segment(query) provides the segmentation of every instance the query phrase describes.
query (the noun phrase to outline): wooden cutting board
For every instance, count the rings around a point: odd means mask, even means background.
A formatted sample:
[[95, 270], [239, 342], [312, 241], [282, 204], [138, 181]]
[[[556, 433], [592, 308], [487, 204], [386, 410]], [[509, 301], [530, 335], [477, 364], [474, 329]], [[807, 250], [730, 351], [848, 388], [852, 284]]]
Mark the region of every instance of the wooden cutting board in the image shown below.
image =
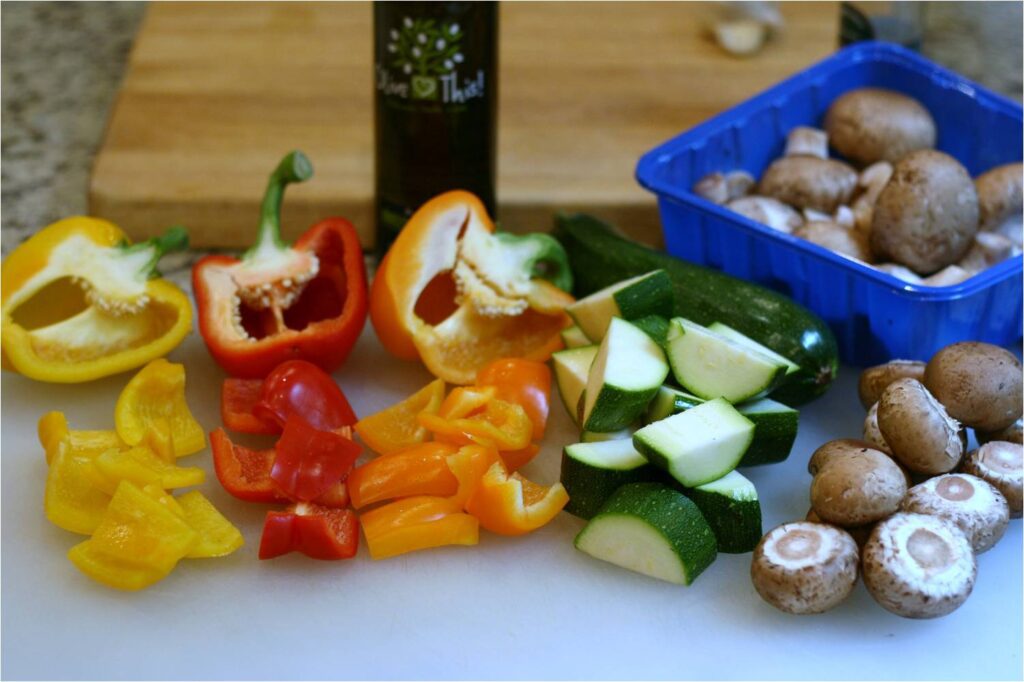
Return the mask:
[[[369, 246], [373, 229], [372, 21], [369, 3], [152, 3], [140, 31], [90, 182], [90, 212], [113, 220], [139, 239], [178, 222], [187, 226], [196, 246], [242, 246], [252, 242], [265, 179], [283, 153], [298, 147], [309, 154], [317, 171], [314, 180], [289, 189], [284, 216], [286, 236], [294, 236], [321, 216], [349, 216]], [[633, 178], [635, 164], [644, 151], [827, 55], [835, 47], [838, 17], [836, 3], [782, 3], [787, 30], [754, 58], [742, 59], [725, 54], [703, 31], [701, 17], [709, 9], [695, 3], [504, 3], [500, 11], [499, 220], [512, 230], [548, 229], [556, 210], [589, 210], [619, 223], [637, 237], [658, 241], [656, 201]]]

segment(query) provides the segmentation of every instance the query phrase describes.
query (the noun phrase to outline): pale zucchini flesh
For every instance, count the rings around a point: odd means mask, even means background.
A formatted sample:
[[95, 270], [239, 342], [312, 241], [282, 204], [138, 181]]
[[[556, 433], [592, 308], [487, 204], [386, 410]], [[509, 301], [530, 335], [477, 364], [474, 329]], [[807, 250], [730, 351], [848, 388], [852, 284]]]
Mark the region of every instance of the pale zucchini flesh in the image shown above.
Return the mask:
[[737, 466], [752, 441], [755, 428], [753, 423], [741, 414], [725, 399], [714, 399], [668, 418], [646, 426], [635, 433], [633, 439], [634, 445], [651, 463], [667, 472], [684, 487], [695, 487], [713, 481], [727, 474]]
[[594, 343], [582, 331], [576, 324], [563, 330], [560, 335], [567, 349], [571, 349], [590, 345]]
[[717, 553], [715, 536], [696, 505], [683, 494], [660, 483], [635, 483], [621, 487], [611, 496], [598, 513], [577, 536], [574, 546], [593, 557], [644, 575], [677, 584], [688, 585], [714, 561]]
[[799, 365], [736, 330], [729, 326], [717, 321], [707, 326], [707, 328], [727, 338], [747, 347], [752, 348], [786, 366], [786, 374], [787, 376], [800, 370]]
[[785, 375], [786, 366], [750, 347], [742, 345], [691, 321], [681, 318], [674, 318], [668, 336], [666, 351], [675, 379], [684, 389], [703, 399], [723, 398], [733, 403], [738, 403], [774, 389]]
[[552, 362], [557, 386], [565, 408], [574, 421], [579, 423], [578, 408], [580, 400], [588, 379], [590, 368], [598, 352], [598, 348], [595, 344], [556, 352], [552, 356]]
[[648, 464], [645, 458], [634, 449], [630, 440], [619, 440], [588, 443], [580, 443], [568, 446], [563, 450], [560, 480], [571, 498], [564, 510], [583, 519], [588, 519], [594, 516], [611, 495], [624, 485], [636, 482], [657, 480], [662, 474]]
[[602, 340], [613, 317], [619, 317], [629, 320], [652, 314], [668, 317], [672, 314], [674, 295], [671, 281], [665, 270], [654, 270], [609, 286], [571, 304], [566, 310], [575, 323], [592, 342], [597, 343]]
[[628, 426], [640, 417], [668, 374], [669, 369], [662, 349], [644, 332], [620, 318], [613, 318], [591, 367], [583, 401], [582, 428], [587, 431], [606, 432], [614, 431]]

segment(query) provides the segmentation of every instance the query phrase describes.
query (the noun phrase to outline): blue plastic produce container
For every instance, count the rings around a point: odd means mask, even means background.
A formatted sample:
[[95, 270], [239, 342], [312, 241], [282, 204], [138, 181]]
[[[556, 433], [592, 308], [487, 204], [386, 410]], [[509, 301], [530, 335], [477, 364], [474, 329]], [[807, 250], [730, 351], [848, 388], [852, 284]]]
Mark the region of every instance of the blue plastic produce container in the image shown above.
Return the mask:
[[758, 177], [771, 161], [782, 155], [788, 131], [799, 125], [820, 126], [829, 104], [846, 91], [871, 85], [903, 92], [922, 102], [935, 118], [938, 131], [937, 147], [958, 159], [973, 177], [995, 166], [1022, 160], [1022, 107], [901, 47], [883, 43], [862, 43], [843, 50], [766, 91], [651, 150], [640, 159], [635, 173], [639, 183], [657, 195], [666, 248], [673, 255], [757, 282], [784, 293], [818, 313], [835, 332], [843, 361], [855, 365], [875, 364], [894, 358], [928, 360], [939, 348], [959, 340], [979, 340], [1006, 346], [1021, 339], [1022, 309], [1022, 256], [1004, 261], [959, 284], [937, 288], [912, 285], [799, 238], [768, 228], [690, 192], [696, 181], [710, 172], [743, 169]]

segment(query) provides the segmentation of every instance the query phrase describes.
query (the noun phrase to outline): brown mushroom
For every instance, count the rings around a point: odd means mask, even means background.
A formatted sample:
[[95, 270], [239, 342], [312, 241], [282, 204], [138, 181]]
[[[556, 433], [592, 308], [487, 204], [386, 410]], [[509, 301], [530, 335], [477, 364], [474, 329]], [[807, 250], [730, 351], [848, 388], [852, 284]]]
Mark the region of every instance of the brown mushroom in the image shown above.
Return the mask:
[[880, 432], [891, 450], [895, 459], [913, 472], [925, 474], [938, 474], [950, 472], [958, 465], [966, 448], [966, 435], [957, 421], [949, 416], [942, 404], [937, 401], [921, 382], [911, 378], [902, 378], [891, 383], [880, 396], [877, 416]]
[[807, 126], [797, 126], [788, 133], [784, 152], [784, 156], [811, 156], [821, 158], [828, 158], [828, 139], [825, 131]]
[[693, 186], [693, 193], [717, 204], [725, 204], [730, 201], [745, 196], [755, 184], [755, 178], [745, 171], [739, 170], [726, 173], [716, 172], [704, 176]]
[[883, 364], [870, 367], [862, 371], [859, 378], [858, 387], [858, 395], [862, 405], [866, 409], [877, 403], [882, 393], [889, 384], [900, 378], [913, 378], [919, 381], [923, 380], [926, 363], [912, 360], [895, 359]]
[[786, 204], [773, 198], [756, 195], [749, 195], [727, 202], [726, 207], [750, 219], [782, 232], [790, 233], [801, 225], [803, 221], [799, 213]]
[[810, 208], [830, 214], [851, 198], [857, 183], [857, 173], [848, 165], [840, 161], [807, 156], [791, 156], [777, 159], [764, 172], [758, 186], [758, 193], [774, 198], [798, 208]]
[[975, 183], [979, 201], [979, 222], [981, 230], [997, 232], [1008, 238], [1019, 247], [1022, 241], [1022, 212], [1024, 212], [1024, 164], [1017, 162], [996, 167], [977, 177]]
[[874, 449], [873, 445], [864, 441], [855, 439], [836, 439], [825, 443], [817, 448], [809, 459], [807, 468], [811, 476], [815, 476], [829, 463], [834, 459], [847, 456], [852, 453], [865, 449]]
[[978, 203], [974, 185], [965, 169], [952, 157], [939, 151], [925, 150], [910, 153], [895, 165], [892, 177], [880, 193], [873, 210], [870, 240], [872, 250], [879, 259], [887, 259], [907, 266], [921, 275], [928, 275], [956, 262], [966, 254], [978, 229]]
[[754, 550], [751, 568], [751, 576], [755, 589], [766, 602], [785, 612], [795, 614], [813, 614], [825, 612], [839, 604], [851, 593], [856, 582], [859, 562], [857, 545], [848, 533], [834, 526], [805, 522], [795, 522], [781, 525], [768, 532]]
[[900, 508], [906, 512], [926, 514], [942, 517], [957, 526], [967, 537], [974, 552], [979, 554], [993, 547], [1006, 531], [1009, 519], [1009, 510], [1006, 498], [992, 485], [978, 477], [967, 474], [947, 474], [929, 479], [913, 487], [908, 492]]
[[1024, 505], [1024, 495], [1022, 495], [1022, 487], [1024, 448], [1021, 444], [1002, 441], [992, 441], [969, 453], [962, 467], [962, 471], [982, 479], [1000, 491], [1008, 503], [1010, 516], [1014, 518], [1021, 518]]
[[865, 418], [863, 429], [863, 438], [865, 442], [869, 443], [876, 449], [891, 456], [891, 450], [886, 442], [879, 429], [877, 418], [878, 403], [876, 402], [869, 410]]
[[874, 260], [866, 237], [857, 231], [845, 228], [833, 222], [815, 221], [806, 223], [793, 232], [794, 236], [800, 237], [837, 253], [868, 263]]
[[852, 447], [847, 454], [830, 458], [813, 477], [810, 493], [811, 505], [817, 515], [826, 522], [846, 527], [859, 526], [885, 518], [898, 510], [907, 489], [906, 477], [898, 465], [887, 455], [875, 449]]
[[1012, 353], [995, 345], [979, 342], [960, 342], [945, 347], [932, 357], [925, 369], [924, 383], [932, 394], [941, 402], [952, 417], [970, 427], [986, 431], [995, 431], [1008, 427], [1024, 415], [1024, 381], [1021, 364]]
[[956, 526], [940, 517], [908, 513], [898, 513], [876, 525], [862, 551], [862, 566], [864, 582], [870, 594], [884, 608], [898, 615], [909, 618], [931, 618], [946, 615], [957, 609], [970, 596], [977, 574], [976, 558], [966, 537]]
[[1002, 441], [1020, 444], [1024, 444], [1024, 419], [1017, 419], [1015, 422], [1006, 428], [994, 431], [987, 431], [975, 429], [975, 436], [979, 444], [984, 444], [993, 441]]
[[833, 148], [846, 158], [856, 163], [865, 165], [884, 160], [895, 162], [912, 151], [933, 148], [936, 140], [936, 127], [930, 113], [915, 99], [893, 91], [877, 88], [861, 88], [846, 93], [834, 101], [825, 115], [824, 126]]
[[998, 233], [992, 232], [979, 232], [975, 237], [971, 247], [958, 265], [968, 271], [978, 272], [1020, 253], [1020, 248], [1008, 238]]

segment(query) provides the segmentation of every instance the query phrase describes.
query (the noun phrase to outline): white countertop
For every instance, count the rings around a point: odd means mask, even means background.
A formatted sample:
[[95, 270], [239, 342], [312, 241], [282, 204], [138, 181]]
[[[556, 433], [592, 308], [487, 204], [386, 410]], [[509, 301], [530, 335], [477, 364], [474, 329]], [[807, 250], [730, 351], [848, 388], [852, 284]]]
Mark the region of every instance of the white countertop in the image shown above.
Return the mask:
[[[662, 583], [589, 558], [573, 548], [572, 538], [584, 524], [566, 513], [533, 535], [505, 539], [482, 531], [479, 546], [441, 548], [374, 563], [364, 548], [348, 562], [317, 562], [295, 554], [262, 563], [255, 558], [266, 507], [234, 500], [219, 487], [207, 449], [181, 462], [208, 470], [202, 490], [243, 532], [247, 545], [227, 559], [183, 560], [169, 578], [141, 593], [121, 593], [90, 581], [63, 556], [80, 538], [47, 522], [42, 504], [47, 465], [35, 434], [37, 418], [50, 409], [65, 410], [72, 428], [112, 428], [114, 401], [130, 374], [85, 385], [43, 385], [6, 372], [2, 375], [2, 678], [7, 679], [167, 679], [420, 678], [975, 679], [1020, 678], [1022, 670], [1022, 521], [1014, 520], [1000, 545], [980, 557], [978, 581], [968, 603], [948, 617], [930, 621], [905, 621], [879, 608], [860, 584], [850, 599], [827, 615], [798, 617], [779, 613], [758, 598], [748, 578], [750, 555], [723, 555], [689, 588]], [[827, 439], [859, 435], [863, 412], [856, 398], [856, 372], [845, 367], [834, 389], [801, 412], [800, 436], [789, 461], [744, 471], [760, 490], [766, 529], [806, 514], [810, 479], [804, 466], [812, 450]], [[369, 414], [406, 396], [431, 378], [420, 366], [388, 358], [368, 327], [348, 363], [336, 376], [359, 415]], [[222, 375], [195, 334], [169, 358], [187, 365], [189, 404], [207, 431], [219, 426], [219, 388]], [[556, 395], [544, 451], [523, 472], [541, 484], [558, 480], [560, 447], [576, 438], [571, 423]]]

